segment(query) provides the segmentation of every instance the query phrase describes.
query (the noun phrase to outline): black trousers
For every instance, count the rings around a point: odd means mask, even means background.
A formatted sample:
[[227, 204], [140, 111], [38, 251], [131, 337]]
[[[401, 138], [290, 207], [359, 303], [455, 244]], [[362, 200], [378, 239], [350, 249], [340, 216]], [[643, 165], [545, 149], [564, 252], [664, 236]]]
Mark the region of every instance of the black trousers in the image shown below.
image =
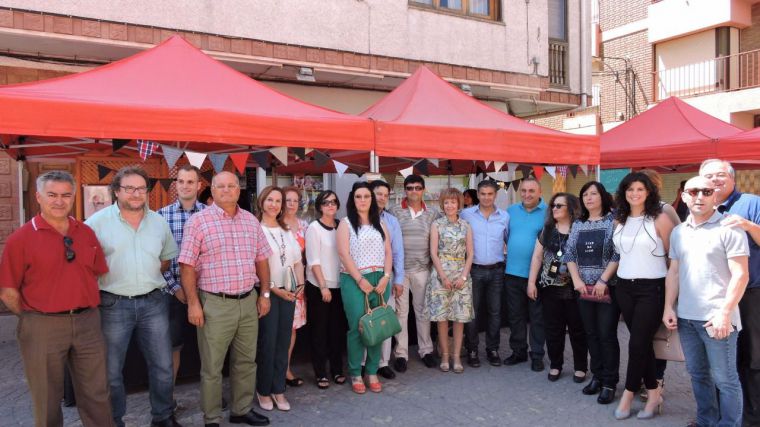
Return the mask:
[[308, 303], [307, 322], [309, 326], [311, 344], [311, 360], [316, 378], [328, 378], [326, 367], [328, 360], [330, 372], [333, 376], [343, 374], [343, 354], [346, 342], [347, 322], [343, 307], [340, 288], [330, 289], [331, 299], [329, 303], [323, 302], [320, 289], [316, 286], [307, 282], [305, 290]]
[[[542, 359], [544, 355], [545, 334], [544, 327], [544, 319], [542, 311], [542, 302], [540, 298], [534, 301], [527, 297], [527, 278], [518, 277], [513, 275], [505, 275], [505, 282], [510, 330], [509, 344], [514, 354], [523, 357], [528, 355], [528, 338], [530, 342], [530, 359]], [[530, 321], [530, 328], [528, 332], [528, 321]]]
[[573, 354], [574, 370], [586, 372], [588, 365], [588, 350], [586, 336], [577, 301], [572, 294], [572, 290], [554, 286], [547, 286], [540, 290], [540, 297], [543, 304], [543, 313], [545, 329], [547, 351], [551, 369], [562, 369], [564, 360], [565, 338], [566, 331], [569, 335]]
[[617, 328], [620, 312], [616, 299], [616, 286], [610, 286], [609, 291], [613, 303], [601, 303], [579, 300], [578, 304], [586, 335], [590, 358], [590, 366], [593, 376], [600, 380], [604, 386], [614, 388], [619, 381], [620, 350], [617, 335]]
[[651, 390], [657, 388], [657, 370], [653, 346], [653, 338], [661, 323], [664, 306], [665, 279], [636, 279], [630, 280], [619, 278], [617, 284], [617, 300], [630, 334], [628, 350], [628, 364], [626, 374], [625, 389], [632, 392], [637, 392], [640, 388], [642, 378], [646, 388]]
[[738, 337], [738, 371], [742, 387], [744, 399], [743, 414], [743, 426], [755, 426], [760, 425], [760, 295], [760, 288], [747, 288], [739, 304], [742, 327]]

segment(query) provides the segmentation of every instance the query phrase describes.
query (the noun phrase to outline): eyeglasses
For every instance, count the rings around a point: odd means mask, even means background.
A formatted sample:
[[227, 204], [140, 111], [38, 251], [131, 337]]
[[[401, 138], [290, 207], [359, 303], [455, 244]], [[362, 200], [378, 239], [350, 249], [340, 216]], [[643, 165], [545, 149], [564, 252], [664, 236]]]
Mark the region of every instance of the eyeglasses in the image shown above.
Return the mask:
[[560, 209], [568, 205], [564, 204], [555, 203], [550, 206], [554, 209]]
[[228, 185], [214, 185], [213, 187], [216, 189], [222, 190], [226, 189], [232, 191], [238, 188], [240, 186], [236, 184], [230, 184]]
[[321, 204], [323, 206], [337, 206], [337, 200], [323, 200]]
[[712, 196], [715, 190], [713, 189], [700, 189], [696, 188], [698, 189], [688, 189], [683, 192], [688, 193], [691, 197], [695, 197], [701, 192], [703, 196], [707, 197]]
[[405, 187], [406, 191], [421, 191], [425, 188], [423, 187], [418, 185], [416, 186], [410, 185]]
[[139, 194], [146, 194], [148, 190], [149, 189], [145, 186], [140, 187], [126, 186], [120, 186], [120, 188], [124, 190], [127, 194], [133, 194], [136, 192]]
[[71, 247], [73, 244], [73, 239], [67, 236], [63, 236], [63, 241], [65, 248], [65, 255], [67, 262], [71, 262], [76, 258], [76, 254], [75, 252]]

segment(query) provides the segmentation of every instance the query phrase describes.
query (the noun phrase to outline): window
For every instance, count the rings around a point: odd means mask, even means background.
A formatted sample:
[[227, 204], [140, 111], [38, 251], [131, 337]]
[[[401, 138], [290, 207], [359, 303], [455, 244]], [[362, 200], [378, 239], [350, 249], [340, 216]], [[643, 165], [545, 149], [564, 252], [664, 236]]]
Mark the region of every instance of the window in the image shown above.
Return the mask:
[[548, 0], [549, 42], [549, 77], [551, 86], [556, 87], [566, 88], [568, 84], [568, 50], [567, 23], [567, 0]]
[[567, 0], [549, 0], [548, 4], [549, 26], [549, 38], [563, 41], [567, 41]]
[[469, 16], [495, 20], [499, 20], [498, 9], [499, 0], [409, 0], [410, 4], [429, 8], [447, 12]]

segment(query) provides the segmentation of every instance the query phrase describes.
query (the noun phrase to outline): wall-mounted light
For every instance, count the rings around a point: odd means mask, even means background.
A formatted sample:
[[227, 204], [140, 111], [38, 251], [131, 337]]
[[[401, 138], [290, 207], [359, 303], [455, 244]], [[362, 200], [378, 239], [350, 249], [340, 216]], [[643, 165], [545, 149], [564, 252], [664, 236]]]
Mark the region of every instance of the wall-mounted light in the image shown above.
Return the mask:
[[300, 81], [315, 82], [315, 78], [313, 69], [309, 67], [300, 67], [298, 72], [296, 76], [297, 80]]

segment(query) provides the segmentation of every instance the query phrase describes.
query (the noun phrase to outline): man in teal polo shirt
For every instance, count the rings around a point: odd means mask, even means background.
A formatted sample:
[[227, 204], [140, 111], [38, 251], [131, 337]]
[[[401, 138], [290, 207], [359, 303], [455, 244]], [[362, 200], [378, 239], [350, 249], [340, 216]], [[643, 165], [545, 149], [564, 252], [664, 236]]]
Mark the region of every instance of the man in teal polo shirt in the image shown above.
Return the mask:
[[527, 322], [530, 318], [530, 354], [532, 361], [531, 370], [539, 372], [544, 370], [543, 364], [545, 336], [541, 303], [539, 299], [533, 300], [527, 297], [527, 285], [531, 260], [536, 239], [543, 227], [547, 208], [541, 197], [541, 185], [535, 178], [527, 177], [521, 183], [519, 189], [522, 203], [509, 206], [508, 211], [510, 220], [507, 247], [507, 255], [505, 284], [510, 332], [509, 342], [513, 353], [503, 361], [505, 365], [513, 365], [527, 361], [528, 352], [527, 331]]

